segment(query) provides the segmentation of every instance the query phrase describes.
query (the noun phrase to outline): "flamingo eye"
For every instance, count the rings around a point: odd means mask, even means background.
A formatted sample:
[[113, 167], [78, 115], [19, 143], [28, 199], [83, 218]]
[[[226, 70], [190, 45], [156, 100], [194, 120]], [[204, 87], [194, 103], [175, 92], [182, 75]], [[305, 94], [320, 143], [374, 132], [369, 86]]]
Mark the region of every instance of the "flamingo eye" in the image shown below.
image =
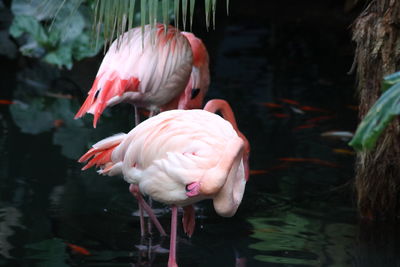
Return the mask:
[[191, 99], [194, 99], [200, 92], [200, 88], [193, 88], [191, 92]]
[[96, 100], [99, 94], [100, 90], [101, 89], [98, 89], [95, 94], [94, 97]]

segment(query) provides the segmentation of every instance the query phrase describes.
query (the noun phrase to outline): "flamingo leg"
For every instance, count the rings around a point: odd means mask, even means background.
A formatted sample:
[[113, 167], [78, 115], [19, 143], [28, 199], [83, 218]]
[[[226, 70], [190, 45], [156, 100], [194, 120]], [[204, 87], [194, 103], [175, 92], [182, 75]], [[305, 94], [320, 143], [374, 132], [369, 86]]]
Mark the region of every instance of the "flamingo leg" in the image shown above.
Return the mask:
[[145, 231], [146, 233], [145, 228], [144, 217], [142, 205], [139, 204], [138, 207], [139, 205], [139, 211], [140, 221], [141, 237], [144, 237], [145, 235]]
[[178, 267], [177, 263], [176, 262], [176, 247], [177, 227], [177, 207], [176, 205], [172, 205], [171, 208], [171, 225], [170, 244], [170, 249], [169, 254], [168, 267]]
[[[153, 212], [151, 208], [144, 200], [142, 196], [139, 191], [138, 186], [136, 185], [131, 184], [129, 188], [130, 191], [133, 196], [138, 200], [139, 206], [141, 208], [147, 213], [149, 217], [156, 227], [160, 233], [161, 236], [166, 236], [166, 232], [165, 231], [161, 225], [157, 218]], [[143, 229], [144, 227], [144, 221], [141, 220], [141, 225], [143, 222]]]
[[193, 205], [188, 205], [183, 208], [184, 210], [184, 212], [182, 220], [184, 231], [189, 237], [191, 237], [194, 231], [195, 227], [195, 210]]
[[139, 123], [140, 125], [140, 116], [139, 112], [138, 107], [134, 106], [135, 116], [135, 128]]
[[[148, 232], [151, 236], [152, 234], [152, 220], [149, 218], [147, 222], [147, 226]], [[148, 197], [148, 201], [147, 203], [145, 202], [150, 208], [151, 210], [152, 208], [152, 198], [150, 197]]]

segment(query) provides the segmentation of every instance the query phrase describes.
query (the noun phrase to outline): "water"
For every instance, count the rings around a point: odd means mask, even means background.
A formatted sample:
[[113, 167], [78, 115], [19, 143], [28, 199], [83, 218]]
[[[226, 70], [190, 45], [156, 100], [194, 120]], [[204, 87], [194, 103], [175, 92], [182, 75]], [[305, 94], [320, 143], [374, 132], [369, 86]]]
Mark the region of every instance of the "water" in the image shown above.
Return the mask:
[[[353, 77], [345, 74], [351, 67], [351, 57], [346, 47], [339, 49], [347, 39], [346, 33], [325, 30], [301, 21], [286, 24], [279, 20], [259, 16], [253, 20], [253, 11], [236, 4], [231, 12], [239, 14], [222, 20], [216, 32], [204, 33], [212, 60], [212, 84], [207, 98], [224, 98], [230, 102], [236, 114], [239, 126], [251, 143], [251, 175], [241, 207], [233, 218], [218, 218], [209, 202], [200, 203], [197, 207], [196, 229], [192, 238], [187, 238], [179, 227], [178, 262], [180, 266], [362, 266], [379, 262], [386, 257], [390, 264], [396, 263], [395, 249], [374, 250], [374, 245], [379, 244], [379, 232], [363, 224], [360, 236], [352, 189], [353, 166], [354, 158], [344, 140], [324, 138], [320, 134], [334, 130], [354, 131], [357, 113], [353, 109]], [[100, 177], [93, 169], [82, 173], [76, 160], [90, 144], [113, 133], [128, 131], [133, 122], [132, 109], [124, 105], [111, 109], [101, 120], [96, 130], [91, 129], [90, 117], [80, 122], [71, 119], [82, 99], [62, 99], [51, 97], [31, 97], [31, 91], [40, 92], [40, 86], [28, 84], [21, 77], [45, 77], [48, 71], [43, 65], [35, 65], [18, 73], [16, 80], [9, 78], [9, 84], [15, 85], [14, 98], [22, 101], [8, 107], [1, 106], [0, 144], [0, 266], [165, 266], [168, 258], [168, 239], [163, 240], [155, 234], [153, 240], [141, 240], [136, 202], [128, 192], [128, 186], [121, 178]], [[169, 209], [156, 203], [162, 224], [169, 230]], [[60, 79], [58, 83], [65, 92], [80, 95], [73, 84]], [[138, 250], [148, 245], [153, 246], [153, 253], [149, 258], [146, 251]], [[314, 106], [314, 110], [299, 110], [300, 106]], [[297, 101], [300, 105], [288, 103], [285, 99]], [[72, 75], [55, 72], [56, 77]], [[72, 244], [86, 249], [70, 249]], [[92, 79], [84, 76], [82, 84]], [[49, 82], [40, 78], [45, 87]]]

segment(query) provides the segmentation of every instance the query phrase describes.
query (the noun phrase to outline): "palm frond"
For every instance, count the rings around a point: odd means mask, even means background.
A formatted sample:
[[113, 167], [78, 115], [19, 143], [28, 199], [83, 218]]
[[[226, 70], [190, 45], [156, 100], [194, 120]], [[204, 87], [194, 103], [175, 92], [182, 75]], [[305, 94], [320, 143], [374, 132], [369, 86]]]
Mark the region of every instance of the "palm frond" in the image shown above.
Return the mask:
[[[138, 1], [132, 0], [96, 0], [95, 23], [95, 30], [98, 37], [102, 29], [104, 39], [110, 44], [116, 38], [120, 37], [123, 33], [131, 28], [139, 25], [143, 28], [145, 24], [150, 24], [154, 26], [157, 22], [165, 24], [169, 24], [172, 19], [175, 23], [175, 27], [186, 29], [187, 25], [187, 18], [189, 13], [189, 26], [191, 31], [193, 23], [194, 11], [196, 7], [196, 0], [142, 0]], [[204, 0], [206, 21], [207, 30], [211, 25], [211, 16], [212, 18], [212, 24], [215, 28], [215, 17], [217, 0]], [[226, 0], [227, 14], [229, 6], [229, 0]]]

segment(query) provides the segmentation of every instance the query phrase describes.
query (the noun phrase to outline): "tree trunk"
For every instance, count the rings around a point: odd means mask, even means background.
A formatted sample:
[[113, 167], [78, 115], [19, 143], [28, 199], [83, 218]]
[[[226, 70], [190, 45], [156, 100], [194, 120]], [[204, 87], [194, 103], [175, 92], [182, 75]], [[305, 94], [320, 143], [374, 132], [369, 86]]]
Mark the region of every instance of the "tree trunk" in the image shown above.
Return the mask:
[[[358, 90], [360, 103], [359, 116], [362, 119], [370, 108], [381, 94], [381, 81], [384, 76], [399, 70], [400, 56], [400, 0], [373, 0], [355, 21], [353, 25], [353, 39], [356, 43], [355, 60], [358, 83]], [[356, 178], [355, 183], [358, 199], [358, 204], [361, 215], [370, 218], [393, 218], [400, 213], [400, 133], [399, 121], [395, 120], [386, 130], [380, 138], [374, 150], [357, 154]]]

